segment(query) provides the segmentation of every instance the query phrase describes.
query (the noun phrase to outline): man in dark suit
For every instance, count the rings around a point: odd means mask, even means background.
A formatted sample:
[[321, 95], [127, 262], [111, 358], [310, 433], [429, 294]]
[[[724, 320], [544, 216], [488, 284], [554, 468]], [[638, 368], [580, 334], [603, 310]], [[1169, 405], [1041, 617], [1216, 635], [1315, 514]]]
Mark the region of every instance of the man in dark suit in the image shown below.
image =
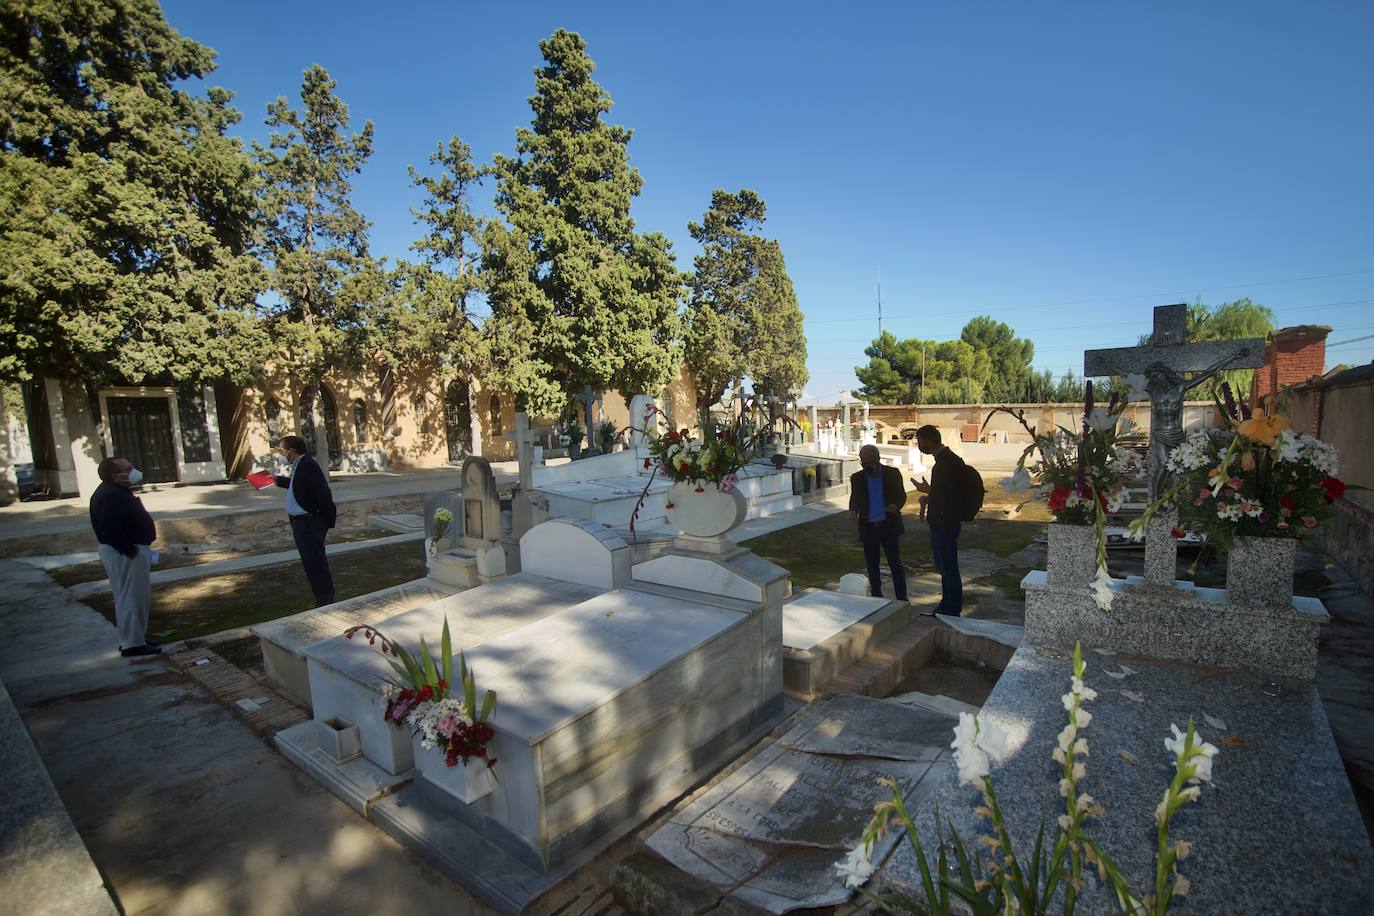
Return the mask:
[[317, 607], [335, 602], [335, 591], [325, 549], [327, 531], [335, 526], [337, 512], [325, 474], [318, 464], [307, 452], [307, 444], [300, 436], [286, 436], [280, 442], [280, 448], [291, 468], [291, 476], [275, 476], [276, 485], [287, 490], [285, 501], [294, 539]]
[[881, 550], [886, 556], [892, 577], [896, 600], [904, 602], [908, 600], [906, 579], [900, 556], [899, 540], [904, 531], [900, 510], [907, 499], [901, 472], [894, 467], [881, 465], [877, 446], [865, 445], [860, 452], [861, 470], [851, 476], [850, 518], [858, 522], [859, 536], [863, 546], [872, 597], [882, 597], [879, 561]]
[[924, 425], [917, 432], [917, 444], [922, 453], [934, 456], [934, 464], [929, 483], [912, 479], [916, 489], [924, 495], [933, 560], [942, 582], [942, 597], [934, 612], [949, 615], [963, 615], [963, 593], [958, 561], [958, 540], [961, 529], [961, 505], [963, 494], [963, 460], [944, 444], [938, 428], [932, 425]]

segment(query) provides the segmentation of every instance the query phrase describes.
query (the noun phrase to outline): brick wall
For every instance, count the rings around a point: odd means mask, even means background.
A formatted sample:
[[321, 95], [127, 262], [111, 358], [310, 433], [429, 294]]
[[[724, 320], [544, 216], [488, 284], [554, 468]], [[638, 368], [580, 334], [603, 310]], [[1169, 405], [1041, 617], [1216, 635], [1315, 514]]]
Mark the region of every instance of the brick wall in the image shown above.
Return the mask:
[[1304, 325], [1272, 331], [1267, 340], [1263, 366], [1256, 371], [1252, 391], [1252, 402], [1257, 402], [1287, 387], [1323, 375], [1325, 371], [1325, 340], [1331, 328], [1327, 326]]

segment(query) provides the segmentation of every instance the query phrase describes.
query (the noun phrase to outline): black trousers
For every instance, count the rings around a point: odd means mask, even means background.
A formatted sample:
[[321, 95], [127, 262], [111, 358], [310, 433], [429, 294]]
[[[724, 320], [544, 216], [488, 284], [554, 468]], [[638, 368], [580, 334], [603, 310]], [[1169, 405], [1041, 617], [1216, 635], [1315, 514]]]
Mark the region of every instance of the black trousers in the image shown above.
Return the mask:
[[333, 603], [335, 599], [335, 590], [325, 550], [325, 541], [328, 531], [328, 526], [323, 518], [316, 516], [291, 516], [290, 520], [293, 536], [317, 607]]
[[882, 597], [880, 569], [880, 551], [885, 554], [892, 577], [896, 600], [908, 601], [907, 584], [899, 550], [901, 534], [892, 522], [876, 523], [861, 522], [860, 527], [860, 538], [863, 546], [872, 597]]

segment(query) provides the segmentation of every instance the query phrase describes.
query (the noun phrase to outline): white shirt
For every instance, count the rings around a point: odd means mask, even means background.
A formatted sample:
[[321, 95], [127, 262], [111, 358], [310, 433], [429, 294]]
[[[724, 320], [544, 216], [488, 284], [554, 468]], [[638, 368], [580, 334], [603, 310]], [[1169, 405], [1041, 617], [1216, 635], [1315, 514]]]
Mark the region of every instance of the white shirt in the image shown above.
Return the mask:
[[291, 470], [290, 483], [287, 489], [285, 497], [285, 507], [289, 516], [294, 517], [302, 517], [310, 515], [299, 504], [294, 495], [294, 488], [295, 470], [300, 461], [303, 456], [299, 456], [291, 465]]

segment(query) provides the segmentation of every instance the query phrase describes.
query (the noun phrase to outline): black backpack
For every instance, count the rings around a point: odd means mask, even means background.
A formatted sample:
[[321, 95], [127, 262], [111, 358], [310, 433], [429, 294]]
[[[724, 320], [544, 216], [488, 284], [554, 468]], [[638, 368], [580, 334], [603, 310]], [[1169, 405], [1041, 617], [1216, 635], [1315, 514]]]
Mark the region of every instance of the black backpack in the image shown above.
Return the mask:
[[973, 521], [983, 505], [985, 492], [983, 482], [980, 474], [972, 465], [964, 464], [961, 479], [960, 520], [964, 522]]

